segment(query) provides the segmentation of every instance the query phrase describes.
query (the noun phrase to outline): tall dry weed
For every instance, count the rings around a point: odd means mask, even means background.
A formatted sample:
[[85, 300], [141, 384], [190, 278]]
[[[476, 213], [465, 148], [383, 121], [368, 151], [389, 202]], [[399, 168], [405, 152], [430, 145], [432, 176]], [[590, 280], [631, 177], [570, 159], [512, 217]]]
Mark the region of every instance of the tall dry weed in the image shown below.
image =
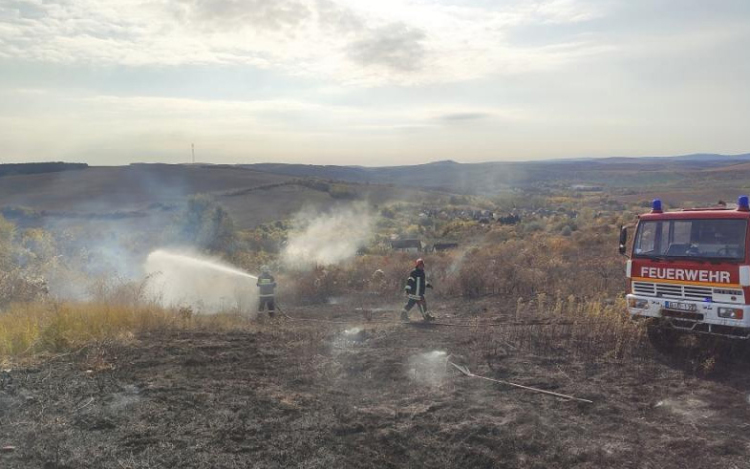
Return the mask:
[[139, 334], [146, 332], [187, 329], [225, 330], [249, 327], [247, 319], [239, 314], [220, 314], [208, 316], [198, 316], [182, 310], [166, 309], [153, 304], [132, 304], [68, 302], [34, 302], [13, 304], [0, 315], [0, 359], [33, 355], [44, 352], [58, 353], [73, 350], [94, 342], [105, 341], [126, 341]]
[[[601, 299], [579, 299], [574, 295], [550, 297], [542, 293], [529, 302], [518, 302], [516, 316], [520, 323], [526, 322], [537, 325], [527, 327], [522, 325], [503, 332], [508, 340], [519, 346], [541, 349], [551, 353], [563, 352], [584, 358], [621, 360], [638, 356], [643, 349], [646, 337], [644, 324], [632, 321], [627, 313], [625, 301], [622, 297], [615, 300]], [[542, 320], [539, 324], [532, 322]]]

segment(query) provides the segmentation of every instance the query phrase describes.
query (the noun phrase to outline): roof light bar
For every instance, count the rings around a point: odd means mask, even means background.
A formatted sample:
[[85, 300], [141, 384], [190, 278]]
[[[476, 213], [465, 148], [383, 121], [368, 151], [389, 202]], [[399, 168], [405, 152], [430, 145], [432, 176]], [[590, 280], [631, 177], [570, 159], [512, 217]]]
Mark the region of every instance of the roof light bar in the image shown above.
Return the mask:
[[654, 199], [652, 203], [652, 213], [661, 213], [663, 212], [662, 207], [662, 203], [660, 199]]
[[750, 201], [747, 195], [743, 195], [738, 198], [738, 205], [737, 210], [746, 212], [750, 211]]

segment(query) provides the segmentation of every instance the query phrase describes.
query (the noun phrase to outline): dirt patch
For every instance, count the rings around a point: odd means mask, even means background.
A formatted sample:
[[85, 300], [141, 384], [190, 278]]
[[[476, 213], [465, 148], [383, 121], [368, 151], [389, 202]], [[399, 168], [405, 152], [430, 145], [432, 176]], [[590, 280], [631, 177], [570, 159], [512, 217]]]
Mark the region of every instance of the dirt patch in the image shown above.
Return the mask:
[[[724, 366], [720, 375], [704, 379], [672, 361], [645, 353], [622, 360], [566, 352], [565, 346], [536, 346], [521, 335], [502, 328], [411, 327], [396, 323], [368, 324], [359, 313], [351, 313], [352, 324], [269, 322], [253, 332], [169, 332], [141, 337], [131, 345], [86, 349], [35, 367], [0, 372], [0, 447], [13, 446], [13, 451], [0, 453], [2, 468], [128, 468], [301, 467], [312, 468], [481, 467], [486, 468], [599, 467], [746, 467], [750, 452], [745, 437], [748, 431], [750, 374], [745, 366]], [[591, 399], [591, 405], [543, 396], [469, 378], [443, 365], [448, 356], [468, 366], [475, 373]], [[329, 307], [288, 310], [294, 316], [347, 318], [346, 310]], [[487, 317], [502, 320], [505, 314], [488, 306]]]

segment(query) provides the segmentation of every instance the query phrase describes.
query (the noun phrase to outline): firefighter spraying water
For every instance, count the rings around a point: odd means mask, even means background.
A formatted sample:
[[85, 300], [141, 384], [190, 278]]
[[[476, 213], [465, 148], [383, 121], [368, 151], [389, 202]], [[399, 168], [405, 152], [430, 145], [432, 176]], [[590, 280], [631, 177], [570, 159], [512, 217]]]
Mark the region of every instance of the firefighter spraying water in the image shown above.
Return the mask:
[[259, 287], [259, 301], [258, 312], [262, 313], [267, 306], [269, 317], [273, 318], [275, 314], [275, 293], [276, 283], [274, 278], [270, 273], [269, 266], [265, 265], [261, 267], [261, 273], [257, 279], [256, 285]]

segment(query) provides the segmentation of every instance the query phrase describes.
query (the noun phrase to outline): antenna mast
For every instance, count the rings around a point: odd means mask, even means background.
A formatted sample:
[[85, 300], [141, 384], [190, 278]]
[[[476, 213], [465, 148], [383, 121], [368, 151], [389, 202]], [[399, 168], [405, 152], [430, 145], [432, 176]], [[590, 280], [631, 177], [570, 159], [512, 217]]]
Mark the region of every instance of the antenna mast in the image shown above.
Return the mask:
[[195, 154], [194, 143], [191, 143], [192, 160], [192, 164], [195, 165]]

